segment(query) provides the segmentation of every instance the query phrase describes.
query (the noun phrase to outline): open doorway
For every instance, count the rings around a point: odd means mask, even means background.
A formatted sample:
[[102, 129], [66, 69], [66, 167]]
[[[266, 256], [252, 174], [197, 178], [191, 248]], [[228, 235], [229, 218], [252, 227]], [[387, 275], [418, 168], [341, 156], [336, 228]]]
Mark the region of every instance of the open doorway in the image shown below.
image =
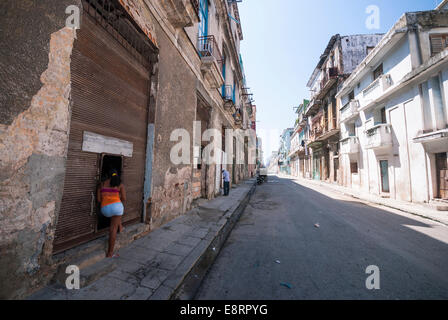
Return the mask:
[[[113, 169], [115, 169], [121, 177], [123, 165], [123, 161], [122, 156], [110, 155], [103, 154], [101, 159], [100, 170], [100, 181], [102, 182], [106, 181], [109, 177], [109, 172]], [[110, 219], [103, 216], [100, 209], [98, 209], [97, 220], [97, 231], [99, 231], [108, 228], [110, 225]]]

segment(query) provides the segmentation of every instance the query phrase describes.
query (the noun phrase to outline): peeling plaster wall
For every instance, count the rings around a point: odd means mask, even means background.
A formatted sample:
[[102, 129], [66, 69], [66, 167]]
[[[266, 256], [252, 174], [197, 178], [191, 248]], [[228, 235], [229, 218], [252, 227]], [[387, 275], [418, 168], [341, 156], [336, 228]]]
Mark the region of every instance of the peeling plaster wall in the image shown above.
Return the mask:
[[0, 298], [21, 298], [45, 279], [51, 254], [51, 245], [56, 223], [56, 215], [62, 196], [66, 150], [68, 141], [70, 110], [70, 56], [76, 31], [64, 27], [66, 18], [65, 9], [68, 5], [79, 4], [78, 1], [20, 1], [2, 1], [0, 11], [6, 13], [0, 23], [0, 37], [2, 41], [0, 63], [1, 68], [0, 125], [0, 248], [1, 255], [0, 266]]
[[368, 34], [364, 35], [357, 35], [345, 36], [341, 38], [342, 57], [343, 69], [344, 74], [349, 74], [353, 72], [356, 68], [364, 59], [367, 55], [367, 47], [375, 47], [383, 37], [383, 34]]

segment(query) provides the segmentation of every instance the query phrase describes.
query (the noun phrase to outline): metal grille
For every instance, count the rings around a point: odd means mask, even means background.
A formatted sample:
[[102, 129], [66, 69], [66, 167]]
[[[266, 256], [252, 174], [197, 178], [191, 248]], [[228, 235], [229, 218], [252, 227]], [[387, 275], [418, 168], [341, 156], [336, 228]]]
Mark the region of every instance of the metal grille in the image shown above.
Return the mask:
[[219, 49], [218, 43], [216, 41], [215, 37], [212, 35], [208, 36], [200, 36], [198, 39], [198, 51], [201, 58], [204, 57], [214, 57], [219, 66], [219, 70], [222, 70], [223, 61], [223, 57]]
[[157, 49], [147, 38], [144, 33], [128, 14], [117, 0], [82, 0], [84, 11], [98, 23], [128, 51], [141, 63], [146, 66], [150, 63], [151, 56]]

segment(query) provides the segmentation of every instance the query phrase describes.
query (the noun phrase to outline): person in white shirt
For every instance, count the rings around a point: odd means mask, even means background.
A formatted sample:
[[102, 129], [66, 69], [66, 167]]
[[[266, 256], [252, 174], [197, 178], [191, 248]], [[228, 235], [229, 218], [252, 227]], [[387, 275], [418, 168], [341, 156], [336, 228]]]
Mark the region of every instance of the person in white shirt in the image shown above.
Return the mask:
[[222, 172], [224, 183], [224, 196], [228, 196], [229, 195], [230, 185], [230, 175], [228, 171], [224, 169], [223, 168]]

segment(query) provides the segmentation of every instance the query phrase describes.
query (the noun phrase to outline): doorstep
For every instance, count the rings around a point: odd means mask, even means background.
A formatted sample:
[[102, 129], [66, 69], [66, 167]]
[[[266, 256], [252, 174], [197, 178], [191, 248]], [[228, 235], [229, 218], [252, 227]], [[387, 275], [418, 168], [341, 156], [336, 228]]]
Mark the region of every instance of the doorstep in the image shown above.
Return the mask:
[[219, 252], [233, 227], [239, 219], [256, 187], [256, 179], [248, 179], [247, 183], [241, 184], [230, 192], [229, 196], [225, 197], [221, 196], [207, 202], [203, 202], [196, 208], [142, 237], [132, 242], [118, 251], [120, 257], [107, 259], [94, 253], [85, 259], [93, 262], [80, 269], [80, 290], [67, 290], [64, 284], [65, 274], [59, 273], [59, 282], [51, 284], [28, 297], [29, 300], [149, 300], [192, 299], [200, 285], [203, 278]]

